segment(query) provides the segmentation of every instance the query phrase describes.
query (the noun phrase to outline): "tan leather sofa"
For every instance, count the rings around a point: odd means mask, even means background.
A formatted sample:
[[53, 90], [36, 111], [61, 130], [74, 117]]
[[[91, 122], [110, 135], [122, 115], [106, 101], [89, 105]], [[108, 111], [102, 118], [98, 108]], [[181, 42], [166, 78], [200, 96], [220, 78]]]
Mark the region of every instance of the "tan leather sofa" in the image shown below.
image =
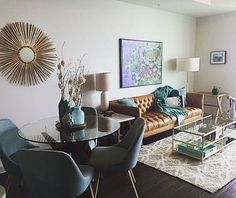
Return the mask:
[[[131, 97], [135, 100], [133, 101], [139, 106], [137, 107], [130, 107], [126, 105], [118, 103], [118, 102], [119, 101], [115, 100], [109, 102], [109, 110], [112, 110], [118, 113], [126, 114], [127, 115], [134, 116], [135, 118], [142, 117], [146, 120], [146, 129], [144, 135], [145, 138], [171, 129], [176, 126], [177, 122], [177, 118], [171, 118], [165, 114], [159, 112], [155, 110], [154, 109], [154, 94], [148, 94], [146, 95]], [[187, 106], [185, 107], [187, 111], [187, 115], [184, 121], [184, 123], [188, 123], [192, 121], [196, 120], [202, 117], [203, 113], [203, 109], [204, 95], [196, 93], [187, 93]]]

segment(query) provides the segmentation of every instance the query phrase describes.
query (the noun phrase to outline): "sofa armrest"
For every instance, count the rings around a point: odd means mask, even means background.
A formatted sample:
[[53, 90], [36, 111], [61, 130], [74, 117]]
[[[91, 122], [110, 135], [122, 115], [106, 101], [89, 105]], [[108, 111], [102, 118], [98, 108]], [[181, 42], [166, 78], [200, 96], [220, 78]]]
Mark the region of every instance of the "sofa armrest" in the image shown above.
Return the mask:
[[117, 113], [119, 113], [135, 117], [136, 118], [141, 117], [141, 113], [138, 107], [130, 107], [126, 105], [120, 104], [112, 101], [110, 102], [109, 103], [109, 110], [111, 110]]
[[186, 97], [187, 102], [187, 106], [194, 107], [202, 109], [203, 113], [204, 111], [204, 94], [198, 93], [187, 93], [187, 99]]

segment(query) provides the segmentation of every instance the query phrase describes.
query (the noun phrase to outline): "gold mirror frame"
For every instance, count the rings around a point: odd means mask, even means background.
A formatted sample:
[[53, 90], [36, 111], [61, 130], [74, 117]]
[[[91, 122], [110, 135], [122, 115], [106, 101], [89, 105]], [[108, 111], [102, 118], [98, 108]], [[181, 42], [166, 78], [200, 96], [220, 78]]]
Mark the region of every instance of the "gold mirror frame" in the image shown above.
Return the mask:
[[[14, 23], [10, 23], [1, 29], [0, 34], [0, 72], [12, 83], [23, 86], [27, 86], [36, 85], [46, 80], [51, 74], [55, 68], [56, 54], [56, 50], [53, 45], [48, 36], [39, 28], [31, 24], [22, 22], [16, 22]], [[28, 57], [32, 61], [24, 61], [20, 54], [21, 50], [25, 48], [30, 48], [35, 57]]]

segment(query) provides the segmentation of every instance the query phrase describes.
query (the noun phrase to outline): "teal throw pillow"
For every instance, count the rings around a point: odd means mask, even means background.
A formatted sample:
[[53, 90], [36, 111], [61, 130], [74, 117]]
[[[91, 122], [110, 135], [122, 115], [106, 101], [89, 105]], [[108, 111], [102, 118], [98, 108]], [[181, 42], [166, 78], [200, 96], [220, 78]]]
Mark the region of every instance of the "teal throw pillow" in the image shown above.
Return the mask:
[[118, 101], [121, 105], [122, 104], [132, 107], [138, 107], [138, 105], [136, 104], [132, 98], [121, 98], [123, 99], [119, 99]]

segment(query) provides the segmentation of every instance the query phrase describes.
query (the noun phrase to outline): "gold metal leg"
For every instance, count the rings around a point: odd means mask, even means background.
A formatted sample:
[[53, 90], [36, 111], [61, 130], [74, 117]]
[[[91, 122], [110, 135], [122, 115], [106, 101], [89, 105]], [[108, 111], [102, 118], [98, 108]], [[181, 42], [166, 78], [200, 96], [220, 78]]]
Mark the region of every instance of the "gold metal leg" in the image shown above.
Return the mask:
[[223, 97], [220, 97], [219, 102], [219, 107], [221, 115], [223, 116], [222, 103]]
[[219, 109], [219, 97], [217, 97], [217, 101], [218, 107], [217, 108], [216, 117], [220, 116], [219, 115], [220, 110]]
[[132, 186], [136, 196], [136, 198], [139, 198], [135, 185], [135, 181], [134, 183], [132, 175], [131, 170], [128, 170], [129, 177], [132, 184]]
[[218, 117], [220, 113], [221, 116], [223, 116], [222, 104], [222, 100], [223, 98], [218, 96], [217, 99], [218, 109], [217, 107], [217, 112], [216, 116]]
[[92, 189], [92, 184], [90, 182], [89, 188], [90, 186], [90, 190], [91, 196], [92, 198], [96, 198], [94, 196], [93, 187]]
[[132, 170], [130, 170], [134, 183], [136, 183], [136, 180], [134, 174]]
[[97, 179], [95, 191], [94, 198], [97, 198], [98, 190], [101, 177], [101, 173], [99, 171], [98, 176], [98, 178]]

